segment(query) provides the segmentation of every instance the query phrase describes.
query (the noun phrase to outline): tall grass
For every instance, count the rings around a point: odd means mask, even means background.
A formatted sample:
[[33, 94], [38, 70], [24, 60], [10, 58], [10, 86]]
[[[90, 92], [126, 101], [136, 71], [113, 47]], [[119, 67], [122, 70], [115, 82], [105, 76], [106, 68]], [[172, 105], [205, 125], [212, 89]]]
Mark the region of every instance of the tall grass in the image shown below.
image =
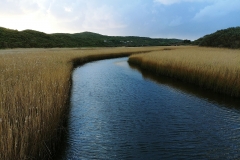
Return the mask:
[[176, 78], [189, 83], [192, 83], [204, 88], [213, 90], [216, 92], [227, 94], [234, 97], [240, 97], [240, 50], [224, 49], [211, 48], [195, 47], [167, 47], [161, 51], [157, 51], [146, 54], [142, 54], [134, 55], [130, 56], [129, 62], [137, 65], [144, 69], [152, 71], [156, 74], [163, 75]]
[[30, 49], [0, 50], [0, 99], [0, 159], [6, 160], [25, 159], [51, 159], [55, 152], [56, 147], [59, 143], [62, 134], [64, 134], [64, 122], [68, 115], [71, 84], [71, 72], [76, 65], [85, 63], [89, 61], [113, 57], [117, 57], [129, 55], [133, 53], [144, 52], [152, 50], [159, 50], [159, 48], [150, 48], [109, 48], [87, 49]]

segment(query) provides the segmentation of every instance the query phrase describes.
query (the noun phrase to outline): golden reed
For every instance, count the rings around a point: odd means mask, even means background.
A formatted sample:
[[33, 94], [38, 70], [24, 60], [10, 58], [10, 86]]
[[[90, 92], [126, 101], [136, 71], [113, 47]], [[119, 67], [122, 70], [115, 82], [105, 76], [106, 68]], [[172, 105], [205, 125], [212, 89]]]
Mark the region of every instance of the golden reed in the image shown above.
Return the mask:
[[195, 84], [201, 87], [212, 90], [216, 92], [225, 94], [229, 95], [233, 97], [240, 97], [240, 50], [227, 49], [213, 48], [208, 48], [193, 46], [187, 47], [166, 47], [160, 51], [156, 51], [146, 54], [139, 54], [130, 56], [128, 63], [135, 64], [141, 68], [151, 71], [158, 75], [164, 75], [178, 79], [186, 82]]
[[133, 48], [125, 48], [120, 48], [70, 49], [24, 49], [0, 50], [0, 135], [0, 160], [35, 159], [51, 159], [54, 155], [56, 149], [62, 134], [64, 134], [64, 124], [68, 115], [71, 84], [71, 74], [74, 66], [95, 60], [115, 57], [128, 56], [133, 53], [144, 52], [161, 49], [157, 47]]

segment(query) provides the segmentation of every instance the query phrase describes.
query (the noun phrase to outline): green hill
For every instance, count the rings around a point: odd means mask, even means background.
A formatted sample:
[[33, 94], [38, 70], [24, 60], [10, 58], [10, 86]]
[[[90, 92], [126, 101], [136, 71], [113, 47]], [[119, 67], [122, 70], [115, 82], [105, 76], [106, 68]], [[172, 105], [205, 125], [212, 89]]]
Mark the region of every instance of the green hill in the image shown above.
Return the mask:
[[32, 30], [28, 30], [20, 31], [8, 29], [0, 27], [0, 48], [42, 48], [65, 47], [112, 47], [127, 46], [131, 47], [144, 46], [165, 46], [174, 45], [185, 44], [185, 41], [178, 39], [149, 38], [145, 37], [137, 37], [131, 36], [127, 37], [115, 36], [108, 36], [95, 33], [87, 32], [72, 34], [61, 33], [49, 34]]
[[215, 47], [235, 48], [240, 48], [240, 27], [233, 27], [231, 28], [220, 30], [214, 33], [210, 34], [198, 39], [199, 40], [194, 41], [193, 44], [196, 44], [200, 46]]

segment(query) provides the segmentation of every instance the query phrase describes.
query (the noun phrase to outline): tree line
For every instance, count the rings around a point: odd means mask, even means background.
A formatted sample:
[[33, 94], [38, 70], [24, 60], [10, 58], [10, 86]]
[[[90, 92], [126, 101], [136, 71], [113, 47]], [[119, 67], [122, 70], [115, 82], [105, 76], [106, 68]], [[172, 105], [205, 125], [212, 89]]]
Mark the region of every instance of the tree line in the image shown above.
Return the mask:
[[138, 37], [130, 36], [126, 37], [116, 36], [110, 36], [102, 35], [95, 33], [87, 32], [72, 34], [57, 33], [53, 34], [47, 34], [42, 32], [31, 30], [27, 30], [21, 31], [4, 28], [0, 26], [0, 48], [43, 48], [66, 47], [114, 47], [125, 46], [129, 47], [150, 46], [160, 46], [179, 45], [191, 43], [191, 40], [171, 39], [158, 38]]
[[192, 43], [200, 46], [215, 47], [234, 48], [232, 49], [240, 48], [240, 27], [230, 27], [232, 28], [222, 29], [224, 30], [219, 30], [214, 33], [210, 34], [200, 38]]

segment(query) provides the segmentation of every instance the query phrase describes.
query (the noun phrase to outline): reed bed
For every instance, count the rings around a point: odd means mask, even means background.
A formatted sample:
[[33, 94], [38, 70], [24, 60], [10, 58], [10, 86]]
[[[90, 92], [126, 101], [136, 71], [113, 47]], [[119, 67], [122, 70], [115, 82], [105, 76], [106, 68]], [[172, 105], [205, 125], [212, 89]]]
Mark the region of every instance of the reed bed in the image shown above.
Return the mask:
[[6, 160], [21, 159], [51, 159], [54, 155], [62, 134], [64, 134], [64, 124], [66, 121], [68, 115], [71, 84], [71, 74], [74, 66], [88, 62], [93, 60], [116, 57], [126, 56], [133, 53], [144, 52], [161, 49], [162, 48], [154, 47], [149, 48], [118, 48], [68, 49], [25, 49], [3, 50], [0, 51], [0, 132], [0, 159]]
[[213, 48], [208, 48], [193, 46], [187, 47], [166, 47], [160, 51], [156, 51], [146, 54], [139, 54], [130, 56], [129, 63], [134, 64], [138, 66], [143, 69], [151, 71], [158, 75], [164, 75], [178, 79], [179, 79], [188, 83], [192, 83], [204, 88], [212, 90], [216, 92], [225, 94], [229, 95], [233, 97], [240, 97], [240, 50], [227, 49]]

